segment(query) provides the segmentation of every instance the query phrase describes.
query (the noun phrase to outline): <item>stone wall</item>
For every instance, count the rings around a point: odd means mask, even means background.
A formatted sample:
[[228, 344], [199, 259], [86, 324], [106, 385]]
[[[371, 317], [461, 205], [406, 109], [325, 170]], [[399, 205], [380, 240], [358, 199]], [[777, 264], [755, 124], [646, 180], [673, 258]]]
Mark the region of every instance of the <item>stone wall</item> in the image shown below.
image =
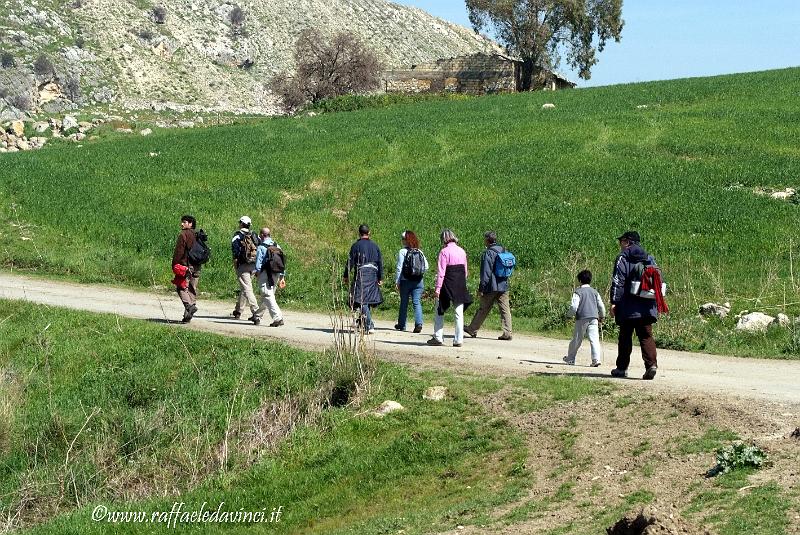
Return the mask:
[[384, 77], [384, 89], [388, 92], [418, 93], [423, 92], [454, 92], [474, 94], [505, 92], [512, 92], [516, 90], [516, 79], [517, 63], [511, 59], [497, 54], [477, 54], [440, 60], [413, 66], [409, 69], [387, 71]]

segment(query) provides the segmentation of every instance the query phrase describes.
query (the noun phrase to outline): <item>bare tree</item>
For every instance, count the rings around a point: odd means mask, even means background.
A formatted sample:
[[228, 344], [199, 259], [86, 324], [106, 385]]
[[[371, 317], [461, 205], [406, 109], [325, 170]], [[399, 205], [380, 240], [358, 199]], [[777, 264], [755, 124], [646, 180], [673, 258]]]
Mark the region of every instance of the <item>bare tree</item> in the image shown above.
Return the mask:
[[271, 85], [273, 91], [280, 96], [287, 111], [293, 111], [306, 104], [341, 95], [361, 93], [376, 89], [380, 86], [380, 74], [384, 68], [375, 53], [365, 47], [358, 38], [347, 32], [338, 33], [328, 40], [316, 29], [302, 31], [296, 42], [294, 57], [297, 68], [295, 75], [282, 74], [274, 78]]

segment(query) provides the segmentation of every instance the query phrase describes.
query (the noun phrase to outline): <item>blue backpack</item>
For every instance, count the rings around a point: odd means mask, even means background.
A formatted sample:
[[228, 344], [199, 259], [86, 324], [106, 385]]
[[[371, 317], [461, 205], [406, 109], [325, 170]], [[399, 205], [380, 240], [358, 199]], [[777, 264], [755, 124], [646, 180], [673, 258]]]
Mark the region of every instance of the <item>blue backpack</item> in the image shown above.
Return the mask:
[[513, 254], [505, 249], [498, 253], [494, 265], [494, 273], [497, 278], [506, 279], [511, 276], [516, 265], [516, 259]]

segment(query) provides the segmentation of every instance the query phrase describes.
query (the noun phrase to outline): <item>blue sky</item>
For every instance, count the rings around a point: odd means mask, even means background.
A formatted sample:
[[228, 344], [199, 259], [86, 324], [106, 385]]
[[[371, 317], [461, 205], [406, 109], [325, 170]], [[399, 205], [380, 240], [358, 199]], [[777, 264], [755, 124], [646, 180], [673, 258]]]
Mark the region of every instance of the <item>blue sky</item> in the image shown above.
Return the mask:
[[[795, 66], [800, 66], [800, 0], [625, 0], [623, 7], [624, 26], [621, 43], [610, 43], [599, 57], [600, 63], [594, 67], [590, 81], [579, 80], [565, 65], [560, 70], [584, 87], [589, 86], [753, 71]], [[435, 15], [469, 27], [464, 0], [393, 0], [398, 3], [417, 6]]]

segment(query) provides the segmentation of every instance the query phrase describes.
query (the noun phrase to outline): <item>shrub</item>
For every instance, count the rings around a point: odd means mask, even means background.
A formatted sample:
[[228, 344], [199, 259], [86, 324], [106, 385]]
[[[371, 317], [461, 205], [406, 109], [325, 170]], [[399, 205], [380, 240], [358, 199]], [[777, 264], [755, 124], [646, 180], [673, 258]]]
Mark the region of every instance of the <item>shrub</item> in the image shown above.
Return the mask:
[[717, 464], [707, 472], [707, 476], [711, 477], [729, 472], [741, 468], [761, 468], [767, 461], [767, 455], [762, 449], [755, 445], [746, 445], [742, 443], [731, 444], [717, 450], [716, 457]]
[[43, 54], [38, 57], [34, 63], [33, 68], [36, 75], [44, 77], [52, 77], [55, 72], [55, 68], [53, 64], [50, 60], [46, 55]]
[[232, 26], [236, 30], [241, 30], [245, 22], [246, 15], [243, 9], [239, 5], [235, 5], [229, 14], [229, 20]]
[[155, 35], [151, 30], [147, 29], [140, 29], [135, 32], [135, 33], [139, 38], [145, 41], [151, 41], [154, 37]]
[[22, 111], [29, 111], [32, 107], [32, 101], [29, 95], [25, 94], [19, 94], [12, 97], [8, 102], [15, 108]]
[[164, 24], [166, 20], [167, 12], [165, 6], [154, 6], [151, 11], [151, 16], [153, 21], [157, 24]]
[[81, 98], [81, 94], [80, 83], [78, 78], [73, 76], [69, 76], [66, 80], [64, 84], [63, 91], [65, 96], [70, 100], [74, 102], [78, 102]]
[[295, 111], [306, 103], [314, 104], [328, 98], [374, 90], [380, 86], [380, 76], [383, 66], [375, 54], [364, 46], [361, 41], [352, 34], [344, 32], [337, 34], [330, 40], [325, 39], [317, 29], [310, 29], [301, 33], [296, 42], [294, 56], [297, 70], [294, 76], [283, 74], [275, 77], [271, 83], [271, 88], [281, 99], [287, 112]]
[[83, 36], [79, 35], [80, 36], [76, 37], [75, 42], [74, 41], [75, 46], [81, 49], [83, 49], [85, 45], [85, 40]]
[[387, 108], [392, 106], [432, 101], [468, 100], [476, 97], [461, 93], [422, 93], [414, 94], [392, 93], [364, 95], [345, 95], [326, 99], [311, 105], [306, 109], [316, 110], [328, 113], [357, 111], [363, 109]]
[[0, 53], [0, 65], [3, 68], [9, 68], [15, 66], [16, 64], [15, 60], [13, 56], [10, 52], [5, 51], [5, 52]]

